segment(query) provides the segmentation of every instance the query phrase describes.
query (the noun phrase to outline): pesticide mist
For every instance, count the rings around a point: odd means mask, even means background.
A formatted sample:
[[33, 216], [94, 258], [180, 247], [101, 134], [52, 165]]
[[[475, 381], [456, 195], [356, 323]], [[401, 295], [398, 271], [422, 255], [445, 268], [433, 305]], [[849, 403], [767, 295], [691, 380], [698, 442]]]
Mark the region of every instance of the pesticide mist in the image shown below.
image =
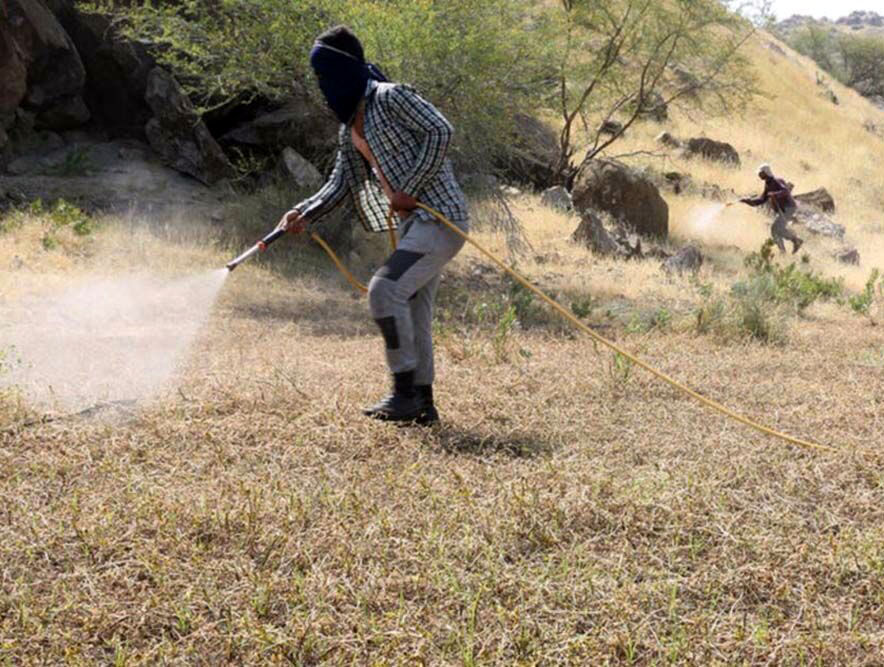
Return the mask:
[[61, 410], [75, 410], [110, 401], [143, 401], [154, 396], [168, 383], [204, 324], [228, 272], [223, 269], [173, 281], [144, 276], [89, 280], [60, 293], [0, 305], [0, 350], [4, 352], [0, 386], [14, 386], [30, 402], [42, 408]]
[[711, 230], [716, 220], [725, 208], [725, 204], [708, 204], [710, 205], [699, 206], [691, 210], [689, 220], [689, 230], [692, 235], [701, 237], [707, 235]]

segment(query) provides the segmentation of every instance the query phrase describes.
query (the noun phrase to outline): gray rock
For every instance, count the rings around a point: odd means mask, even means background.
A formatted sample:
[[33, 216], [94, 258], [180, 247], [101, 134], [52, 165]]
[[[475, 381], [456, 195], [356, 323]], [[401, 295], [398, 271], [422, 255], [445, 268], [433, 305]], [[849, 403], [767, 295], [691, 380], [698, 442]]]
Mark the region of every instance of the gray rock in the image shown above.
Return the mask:
[[845, 247], [832, 254], [839, 262], [851, 265], [860, 265], [860, 255], [857, 249], [852, 247]]
[[825, 212], [835, 213], [835, 203], [833, 197], [826, 189], [821, 187], [815, 190], [805, 193], [794, 195], [794, 199], [802, 205], [811, 206]]
[[664, 98], [658, 91], [653, 91], [646, 96], [639, 114], [640, 116], [651, 119], [658, 122], [662, 122], [668, 119], [668, 108]]
[[26, 102], [34, 108], [43, 109], [59, 98], [78, 94], [82, 91], [86, 77], [85, 68], [73, 43], [56, 18], [40, 0], [7, 0], [11, 36], [19, 51], [21, 59], [26, 65], [28, 86]]
[[613, 135], [611, 136], [620, 134], [623, 130], [623, 126], [620, 122], [612, 120], [608, 120], [603, 122], [599, 128], [599, 133], [604, 134]]
[[519, 113], [514, 116], [514, 132], [508, 153], [498, 158], [497, 162], [504, 176], [516, 182], [530, 184], [540, 189], [552, 186], [555, 174], [555, 166], [559, 156], [559, 141], [556, 132], [539, 120], [526, 114]]
[[15, 110], [24, 99], [27, 92], [27, 68], [13, 34], [11, 23], [4, 20], [0, 22], [0, 114], [8, 115]]
[[591, 210], [606, 213], [638, 234], [664, 237], [668, 236], [668, 206], [651, 180], [620, 163], [608, 160], [590, 160], [583, 161], [577, 173], [571, 193], [574, 207], [577, 211]]
[[37, 126], [54, 130], [68, 130], [81, 126], [90, 120], [91, 114], [81, 96], [76, 95], [71, 97], [64, 98], [55, 103], [51, 108], [37, 115]]
[[685, 272], [697, 273], [703, 264], [703, 256], [697, 247], [689, 245], [682, 248], [675, 254], [665, 260], [661, 265], [664, 271], [668, 273], [676, 273], [681, 274]]
[[674, 148], [679, 148], [682, 146], [682, 142], [672, 135], [671, 133], [664, 131], [657, 135], [655, 141], [663, 145]]
[[688, 140], [685, 149], [685, 157], [690, 158], [699, 156], [708, 160], [717, 161], [738, 166], [742, 163], [738, 153], [731, 144], [703, 137], [693, 138]]
[[238, 126], [221, 137], [221, 143], [255, 147], [267, 147], [279, 149], [290, 146], [300, 154], [313, 160], [332, 151], [336, 143], [338, 125], [325, 109], [315, 104], [309, 96], [305, 94], [288, 101], [282, 108], [260, 115], [253, 120]]
[[580, 223], [573, 233], [571, 238], [574, 242], [584, 246], [601, 255], [620, 255], [620, 246], [609, 233], [606, 229], [600, 217], [593, 211], [586, 209], [580, 212]]
[[314, 190], [320, 188], [323, 182], [322, 176], [316, 167], [290, 147], [286, 147], [282, 153], [282, 160], [287, 172], [291, 175], [296, 186], [301, 189], [308, 190]]
[[832, 238], [843, 239], [846, 232], [845, 227], [836, 223], [825, 214], [811, 209], [799, 209], [796, 213], [795, 221], [804, 225], [808, 232], [816, 235], [820, 235]]
[[563, 211], [571, 211], [573, 208], [571, 195], [563, 186], [554, 186], [544, 191], [541, 195], [541, 204], [551, 208]]
[[81, 57], [87, 73], [87, 79], [83, 97], [97, 123], [108, 129], [115, 135], [141, 137], [146, 123], [152, 115], [145, 99], [148, 75], [156, 64], [146, 44], [130, 40], [120, 35], [116, 26], [108, 17], [76, 11], [66, 11], [60, 14], [63, 24]]
[[209, 186], [221, 180], [233, 177], [236, 171], [195, 111], [187, 96], [172, 75], [160, 68], [154, 68], [149, 75], [145, 97], [155, 116], [146, 124], [145, 131], [150, 145], [172, 168], [190, 175]]

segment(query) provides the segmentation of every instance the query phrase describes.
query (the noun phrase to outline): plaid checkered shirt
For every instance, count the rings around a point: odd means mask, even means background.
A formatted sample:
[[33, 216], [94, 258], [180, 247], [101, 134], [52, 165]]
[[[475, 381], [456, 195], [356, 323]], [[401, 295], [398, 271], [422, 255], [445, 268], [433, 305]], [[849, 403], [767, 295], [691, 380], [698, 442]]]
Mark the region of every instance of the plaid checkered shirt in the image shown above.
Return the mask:
[[[462, 228], [467, 228], [468, 212], [465, 197], [455, 178], [450, 160], [446, 156], [453, 133], [452, 125], [438, 110], [407, 85], [378, 82], [370, 79], [366, 89], [364, 124], [365, 138], [382, 172], [394, 190], [403, 192], [443, 214]], [[388, 230], [387, 219], [390, 203], [380, 184], [379, 179], [353, 144], [349, 125], [341, 125], [339, 133], [339, 147], [334, 167], [326, 183], [316, 194], [293, 206], [309, 224], [316, 224], [346, 201], [348, 193], [366, 231], [381, 232]], [[433, 217], [421, 208], [412, 215], [418, 219], [433, 221]], [[393, 225], [397, 226], [397, 216], [393, 216]]]

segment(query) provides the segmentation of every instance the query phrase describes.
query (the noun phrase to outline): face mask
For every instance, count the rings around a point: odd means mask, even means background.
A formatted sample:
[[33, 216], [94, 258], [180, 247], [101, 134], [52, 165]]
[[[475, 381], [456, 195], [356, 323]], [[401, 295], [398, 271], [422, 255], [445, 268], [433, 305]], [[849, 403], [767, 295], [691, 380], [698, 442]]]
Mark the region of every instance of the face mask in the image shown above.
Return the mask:
[[311, 50], [310, 63], [317, 76], [320, 89], [327, 103], [341, 123], [347, 123], [352, 119], [364, 95], [367, 83], [371, 79], [385, 81], [386, 79], [378, 68], [346, 52], [318, 41]]

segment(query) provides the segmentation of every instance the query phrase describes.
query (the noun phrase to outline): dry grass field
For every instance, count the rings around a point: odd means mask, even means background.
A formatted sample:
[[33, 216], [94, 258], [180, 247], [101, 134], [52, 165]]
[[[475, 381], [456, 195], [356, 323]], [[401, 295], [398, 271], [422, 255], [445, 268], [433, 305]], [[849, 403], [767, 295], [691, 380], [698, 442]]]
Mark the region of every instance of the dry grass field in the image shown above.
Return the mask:
[[[381, 346], [366, 307], [313, 249], [296, 241], [272, 248], [273, 257], [233, 272], [172, 385], [152, 401], [48, 418], [7, 389], [0, 398], [0, 664], [585, 665], [621, 664], [884, 665], [884, 409], [884, 330], [831, 299], [782, 316], [780, 342], [759, 342], [737, 329], [699, 330], [696, 316], [710, 294], [726, 300], [733, 284], [747, 276], [742, 256], [759, 248], [767, 233], [766, 220], [747, 208], [731, 209], [705, 237], [696, 238], [691, 210], [708, 202], [670, 197], [674, 243], [699, 240], [708, 258], [697, 279], [667, 276], [653, 260], [626, 263], [597, 258], [567, 241], [577, 222], [524, 195], [513, 201], [533, 248], [518, 267], [601, 332], [697, 390], [785, 432], [837, 448], [834, 454], [791, 447], [715, 415], [569, 329], [467, 248], [447, 272], [438, 304], [438, 401], [444, 422], [431, 430], [370, 423], [357, 410], [387, 390]], [[665, 127], [677, 135], [705, 133], [734, 143], [749, 164], [741, 171], [672, 160], [678, 168], [746, 194], [758, 189], [754, 162], [770, 161], [802, 190], [824, 185], [836, 196], [839, 220], [864, 257], [859, 270], [832, 263], [822, 240], [809, 241], [810, 267], [858, 291], [874, 265], [884, 266], [884, 182], [878, 161], [884, 144], [861, 127], [875, 112], [858, 97], [837, 87], [839, 107], [816, 97], [812, 68], [796, 55], [785, 58], [753, 44], [759, 66], [780, 57], [778, 70], [760, 72], [767, 96], [744, 118], [693, 123], [677, 116]], [[145, 270], [169, 276], [214, 269], [228, 259], [231, 248], [178, 239], [109, 219], [87, 238], [61, 234], [57, 248], [44, 249], [38, 219], [0, 235], [0, 298], [10, 303], [25, 293], [55, 290], [91, 274]], [[658, 125], [636, 129], [624, 148], [649, 147]], [[484, 242], [503, 251], [501, 239], [479, 234]]]

